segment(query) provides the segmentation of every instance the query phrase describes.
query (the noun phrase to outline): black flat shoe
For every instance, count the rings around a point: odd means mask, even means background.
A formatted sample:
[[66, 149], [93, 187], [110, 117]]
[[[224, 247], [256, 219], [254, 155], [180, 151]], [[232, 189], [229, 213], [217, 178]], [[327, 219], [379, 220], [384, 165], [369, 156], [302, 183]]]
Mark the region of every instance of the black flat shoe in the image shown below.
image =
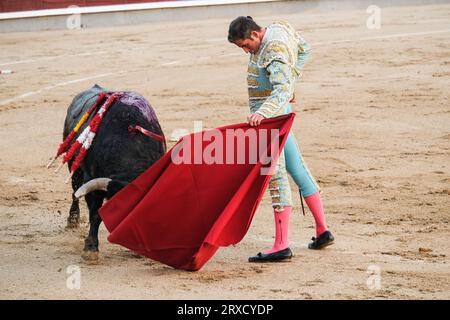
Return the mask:
[[312, 237], [312, 241], [313, 242], [309, 243], [308, 248], [314, 250], [318, 250], [330, 245], [334, 243], [334, 237], [331, 233], [330, 231], [325, 231], [318, 237]]
[[251, 262], [276, 262], [291, 259], [293, 255], [291, 250], [288, 246], [288, 248], [275, 252], [267, 254], [259, 252], [256, 256], [250, 257], [249, 257], [248, 261]]

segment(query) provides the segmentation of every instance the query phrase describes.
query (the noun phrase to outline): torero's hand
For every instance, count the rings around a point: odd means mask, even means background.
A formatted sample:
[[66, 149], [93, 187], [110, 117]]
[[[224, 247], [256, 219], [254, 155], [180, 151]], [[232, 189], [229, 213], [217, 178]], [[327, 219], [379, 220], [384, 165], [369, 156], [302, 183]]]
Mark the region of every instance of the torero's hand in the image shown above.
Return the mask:
[[266, 118], [265, 117], [257, 113], [252, 113], [254, 114], [250, 114], [247, 118], [248, 123], [252, 126], [256, 126], [260, 125], [261, 121]]

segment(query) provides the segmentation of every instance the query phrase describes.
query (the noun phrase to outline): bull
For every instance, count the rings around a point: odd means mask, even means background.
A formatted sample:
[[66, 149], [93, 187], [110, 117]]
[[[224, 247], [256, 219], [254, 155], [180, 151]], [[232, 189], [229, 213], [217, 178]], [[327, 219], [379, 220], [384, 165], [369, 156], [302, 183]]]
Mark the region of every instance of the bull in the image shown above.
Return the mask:
[[[93, 142], [79, 168], [73, 174], [71, 180], [73, 190], [72, 197], [72, 202], [67, 220], [67, 227], [72, 228], [79, 226], [80, 216], [79, 199], [84, 195], [89, 211], [89, 232], [85, 240], [83, 257], [89, 260], [97, 260], [99, 249], [98, 230], [102, 221], [98, 211], [105, 200], [110, 198], [151, 166], [165, 154], [166, 148], [164, 135], [155, 113], [149, 103], [139, 94], [132, 92], [122, 92], [121, 97], [114, 102], [104, 116]], [[86, 111], [94, 102], [101, 92], [108, 92], [103, 88], [97, 85], [80, 93], [75, 97], [68, 108], [63, 131], [63, 140], [67, 137]], [[163, 138], [159, 140], [129, 129], [139, 126]], [[69, 160], [69, 169], [72, 164]], [[88, 124], [86, 123], [79, 132]]]

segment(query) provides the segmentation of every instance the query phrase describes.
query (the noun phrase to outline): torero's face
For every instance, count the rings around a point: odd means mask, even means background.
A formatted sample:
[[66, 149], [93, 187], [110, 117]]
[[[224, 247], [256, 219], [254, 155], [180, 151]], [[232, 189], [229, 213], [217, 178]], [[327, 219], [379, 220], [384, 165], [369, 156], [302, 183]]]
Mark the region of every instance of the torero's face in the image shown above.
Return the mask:
[[252, 31], [250, 35], [250, 38], [242, 39], [238, 39], [233, 43], [237, 46], [243, 49], [245, 53], [249, 53], [254, 54], [258, 52], [261, 44], [261, 38], [258, 32], [254, 31]]

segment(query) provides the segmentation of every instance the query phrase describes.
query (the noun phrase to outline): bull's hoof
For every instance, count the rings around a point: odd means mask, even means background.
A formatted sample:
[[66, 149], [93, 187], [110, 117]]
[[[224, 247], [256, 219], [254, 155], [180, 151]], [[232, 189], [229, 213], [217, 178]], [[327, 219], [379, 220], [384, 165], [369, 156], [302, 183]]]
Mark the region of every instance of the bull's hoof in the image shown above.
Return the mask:
[[77, 221], [68, 221], [66, 227], [66, 229], [75, 229], [79, 227], [79, 222]]
[[80, 221], [79, 216], [69, 216], [67, 219], [67, 223], [66, 227], [67, 229], [71, 229], [78, 228], [80, 223]]
[[85, 243], [84, 250], [82, 256], [83, 259], [88, 262], [95, 263], [99, 260], [98, 240], [94, 239], [94, 238], [90, 236], [85, 239]]
[[82, 256], [83, 260], [89, 263], [94, 264], [98, 263], [99, 259], [99, 251], [93, 251], [85, 250], [84, 252], [83, 250]]

